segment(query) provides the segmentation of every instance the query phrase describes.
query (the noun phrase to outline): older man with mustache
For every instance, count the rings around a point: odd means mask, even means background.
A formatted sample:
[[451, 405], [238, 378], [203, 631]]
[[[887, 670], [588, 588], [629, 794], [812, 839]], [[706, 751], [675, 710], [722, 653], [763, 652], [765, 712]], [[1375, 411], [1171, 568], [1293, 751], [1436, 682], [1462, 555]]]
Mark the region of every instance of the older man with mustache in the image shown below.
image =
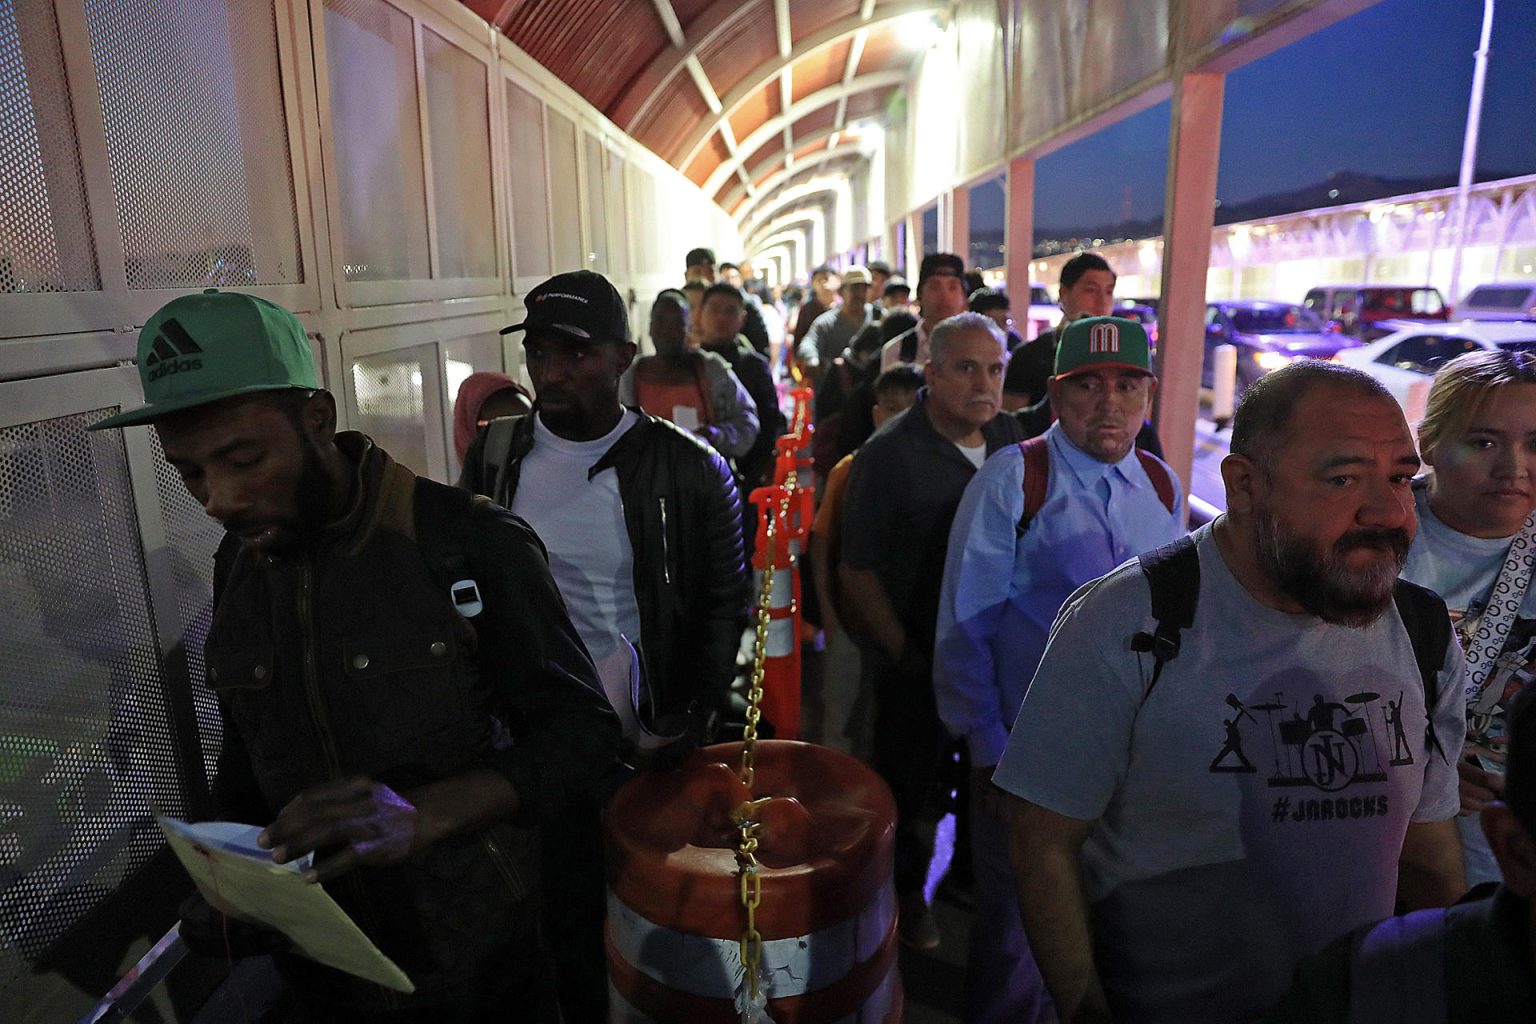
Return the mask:
[[[1270, 374], [1244, 396], [1223, 470], [1229, 512], [1196, 533], [1182, 554], [1150, 552], [1079, 590], [1060, 613], [993, 780], [1012, 795], [1011, 844], [1026, 932], [1062, 1020], [1128, 1020], [1190, 1024], [1254, 1019], [1281, 998], [1297, 960], [1353, 928], [1405, 907], [1444, 906], [1462, 894], [1464, 876], [1453, 818], [1458, 808], [1456, 762], [1461, 743], [1463, 658], [1439, 598], [1397, 580], [1416, 528], [1411, 482], [1420, 460], [1397, 402], [1371, 378], [1340, 366], [1308, 361]], [[1167, 567], [1176, 558], [1186, 601], [1179, 616], [1169, 615]]]
[[992, 320], [982, 314], [965, 313], [937, 322], [929, 336], [925, 384], [914, 407], [890, 422], [858, 451], [852, 463], [843, 523], [840, 581], [852, 634], [860, 638], [864, 684], [876, 697], [875, 765], [894, 792], [898, 812], [895, 873], [903, 941], [917, 948], [933, 948], [940, 940], [926, 903], [923, 886], [933, 851], [934, 797], [947, 740], [936, 713], [931, 674], [934, 629], [949, 528], [965, 487], [989, 454], [1023, 439], [1023, 429], [1014, 417], [999, 412], [1007, 354], [1003, 335]]

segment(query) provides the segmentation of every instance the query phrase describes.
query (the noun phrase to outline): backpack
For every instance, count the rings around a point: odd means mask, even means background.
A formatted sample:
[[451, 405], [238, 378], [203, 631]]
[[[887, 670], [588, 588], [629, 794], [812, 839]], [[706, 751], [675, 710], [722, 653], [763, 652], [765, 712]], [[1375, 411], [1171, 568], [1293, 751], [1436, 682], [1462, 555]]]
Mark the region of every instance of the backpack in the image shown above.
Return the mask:
[[1386, 919], [1358, 933], [1351, 944], [1348, 1024], [1438, 1024], [1447, 1020], [1447, 995], [1445, 953], [1447, 924], [1447, 908], [1432, 908]]
[[[1155, 663], [1152, 676], [1141, 701], [1145, 705], [1166, 664], [1177, 656], [1180, 646], [1180, 631], [1193, 626], [1199, 591], [1199, 566], [1195, 535], [1187, 535], [1140, 556], [1139, 563], [1150, 589], [1152, 614], [1157, 624], [1153, 633], [1137, 632], [1131, 638], [1131, 651], [1153, 654]], [[1446, 605], [1436, 593], [1400, 578], [1395, 582], [1393, 599], [1411, 643], [1425, 695], [1426, 745], [1447, 759], [1434, 727], [1434, 711], [1438, 703], [1438, 672], [1453, 634]]]
[[483, 494], [494, 500], [506, 500], [501, 494], [501, 484], [512, 449], [516, 430], [526, 415], [500, 417], [492, 420], [486, 427], [481, 463], [482, 471], [480, 482]]
[[483, 609], [472, 556], [466, 543], [474, 508], [492, 502], [489, 498], [418, 477], [414, 490], [413, 505], [416, 544], [433, 578], [449, 596], [457, 608], [479, 632], [478, 616]]
[[[1023, 536], [1045, 503], [1050, 477], [1050, 459], [1047, 437], [1040, 435], [1018, 443], [1023, 458], [1025, 470], [1023, 479], [1024, 509], [1016, 528], [1016, 535]], [[1170, 514], [1176, 510], [1177, 491], [1166, 466], [1155, 457], [1139, 448], [1134, 448], [1140, 462], [1153, 485], [1159, 499]]]

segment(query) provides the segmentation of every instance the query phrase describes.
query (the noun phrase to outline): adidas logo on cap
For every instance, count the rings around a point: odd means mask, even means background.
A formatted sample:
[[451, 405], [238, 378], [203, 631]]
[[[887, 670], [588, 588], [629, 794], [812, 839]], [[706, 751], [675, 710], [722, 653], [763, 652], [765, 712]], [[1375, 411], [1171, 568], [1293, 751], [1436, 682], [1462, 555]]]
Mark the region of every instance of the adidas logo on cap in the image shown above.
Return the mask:
[[202, 360], [191, 356], [202, 354], [203, 350], [187, 332], [178, 320], [171, 318], [163, 322], [143, 365], [150, 368], [147, 379], [153, 381], [170, 375], [198, 370], [203, 366]]

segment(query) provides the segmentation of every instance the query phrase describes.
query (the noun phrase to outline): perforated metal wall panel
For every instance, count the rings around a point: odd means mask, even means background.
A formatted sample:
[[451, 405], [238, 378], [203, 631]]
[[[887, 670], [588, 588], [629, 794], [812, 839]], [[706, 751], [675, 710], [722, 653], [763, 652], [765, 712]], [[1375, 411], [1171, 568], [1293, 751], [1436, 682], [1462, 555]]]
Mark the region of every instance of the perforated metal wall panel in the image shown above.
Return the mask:
[[547, 138], [551, 187], [550, 219], [554, 241], [555, 273], [582, 269], [586, 266], [582, 252], [575, 126], [570, 119], [552, 109], [547, 109]]
[[237, 286], [296, 283], [303, 280], [293, 180], [282, 105], [275, 16], [270, 0], [86, 0], [85, 5], [130, 288], [143, 289], [208, 285]]
[[505, 86], [509, 148], [509, 175], [512, 192], [513, 220], [514, 274], [519, 277], [543, 276], [550, 273], [550, 248], [548, 232], [548, 196], [543, 119], [543, 105], [535, 96], [508, 80]]
[[222, 725], [215, 697], [206, 684], [204, 646], [212, 617], [213, 557], [225, 532], [190, 495], [176, 471], [165, 461], [157, 433], [150, 430], [156, 489], [176, 595], [178, 616], [183, 628], [182, 645], [206, 779], [212, 781], [222, 736]]
[[497, 276], [495, 226], [492, 204], [489, 108], [486, 65], [428, 29], [422, 33], [440, 278], [489, 278]]
[[610, 273], [609, 246], [607, 235], [608, 227], [608, 217], [606, 202], [607, 151], [599, 139], [590, 132], [583, 132], [586, 172], [586, 194], [589, 228], [588, 239], [588, 269], [606, 275]]
[[85, 192], [57, 25], [51, 4], [23, 3], [21, 11], [13, 0], [0, 0], [0, 182], [0, 292], [51, 292], [95, 290], [100, 287], [94, 244], [85, 208]]
[[340, 243], [347, 280], [394, 280], [431, 278], [413, 27], [410, 17], [380, 0], [326, 0], [324, 28], [332, 129], [343, 233]]
[[424, 345], [357, 359], [352, 367], [351, 374], [355, 407], [354, 423], [357, 429], [369, 435], [396, 460], [419, 474], [428, 475], [427, 434], [425, 418], [424, 379], [427, 367], [437, 360], [436, 345]]
[[177, 815], [186, 809], [179, 780], [178, 744], [148, 595], [149, 588], [121, 432], [87, 434], [84, 427], [102, 412], [74, 414], [0, 429], [0, 651], [0, 850], [0, 997], [38, 955], [163, 844], [150, 816], [151, 805]]

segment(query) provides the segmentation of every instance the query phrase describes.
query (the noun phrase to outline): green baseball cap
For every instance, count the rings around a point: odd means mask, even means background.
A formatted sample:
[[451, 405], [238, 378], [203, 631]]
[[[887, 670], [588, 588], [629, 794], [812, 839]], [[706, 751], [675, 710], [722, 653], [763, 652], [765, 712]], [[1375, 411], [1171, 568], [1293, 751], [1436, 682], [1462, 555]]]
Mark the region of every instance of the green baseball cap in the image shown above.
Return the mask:
[[1105, 316], [1080, 319], [1068, 324], [1061, 333], [1055, 360], [1055, 377], [1062, 378], [1101, 368], [1133, 369], [1151, 377], [1150, 358], [1150, 344], [1145, 329], [1139, 322], [1126, 318]]
[[146, 404], [95, 423], [88, 429], [95, 430], [151, 423], [170, 414], [242, 394], [292, 388], [316, 390], [320, 387], [305, 329], [293, 313], [265, 299], [245, 294], [209, 289], [200, 294], [177, 297], [152, 315], [139, 334], [138, 367]]

